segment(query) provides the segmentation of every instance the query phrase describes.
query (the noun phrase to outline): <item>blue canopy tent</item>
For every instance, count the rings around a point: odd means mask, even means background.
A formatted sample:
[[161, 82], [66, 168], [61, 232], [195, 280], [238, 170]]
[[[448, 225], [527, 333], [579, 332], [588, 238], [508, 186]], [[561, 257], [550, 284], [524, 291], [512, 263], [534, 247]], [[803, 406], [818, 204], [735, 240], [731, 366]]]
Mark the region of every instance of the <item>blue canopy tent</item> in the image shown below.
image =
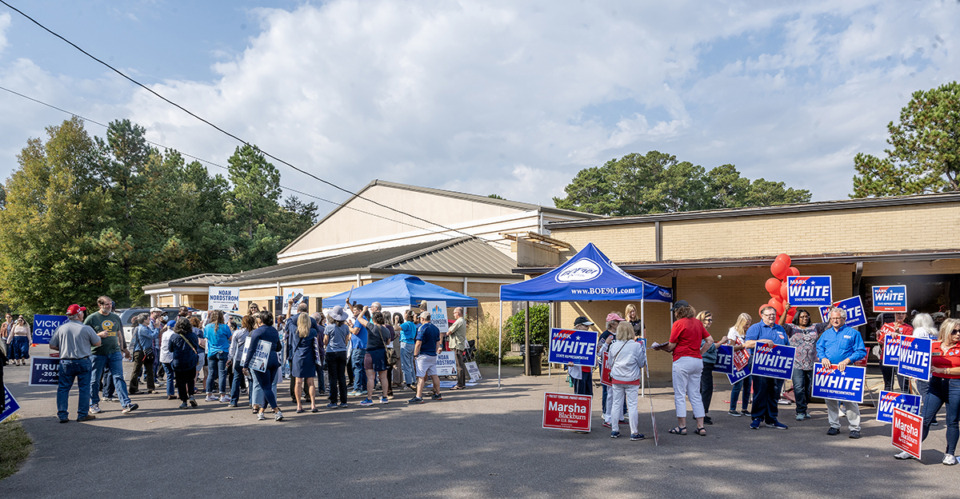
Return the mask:
[[[549, 302], [572, 301], [627, 301], [636, 300], [641, 302], [641, 321], [644, 320], [644, 306], [645, 301], [672, 303], [673, 297], [671, 289], [654, 284], [626, 273], [610, 260], [593, 243], [588, 243], [582, 250], [561, 266], [533, 279], [514, 284], [504, 285], [500, 287], [500, 339], [502, 345], [502, 301], [526, 301]], [[498, 387], [500, 380], [500, 367], [498, 359]], [[525, 345], [527, 354], [529, 346]], [[499, 357], [502, 358], [502, 348]]]
[[333, 304], [344, 304], [349, 295], [351, 300], [368, 305], [375, 301], [380, 302], [383, 307], [400, 307], [417, 306], [422, 300], [433, 301], [446, 301], [448, 307], [478, 307], [478, 300], [470, 297], [424, 281], [418, 277], [407, 274], [398, 274], [393, 276], [362, 286], [351, 291], [338, 294], [324, 299], [324, 301]]

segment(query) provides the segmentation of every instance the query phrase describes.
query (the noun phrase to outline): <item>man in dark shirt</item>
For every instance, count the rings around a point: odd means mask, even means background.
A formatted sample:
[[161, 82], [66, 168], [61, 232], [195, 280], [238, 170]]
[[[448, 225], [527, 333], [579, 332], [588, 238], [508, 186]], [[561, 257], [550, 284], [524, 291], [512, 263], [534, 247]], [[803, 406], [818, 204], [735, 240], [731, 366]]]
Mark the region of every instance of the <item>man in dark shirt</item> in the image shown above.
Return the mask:
[[407, 402], [412, 404], [423, 402], [422, 394], [427, 375], [431, 376], [433, 384], [433, 400], [442, 400], [439, 377], [436, 370], [437, 357], [442, 349], [440, 342], [440, 330], [430, 322], [431, 316], [429, 312], [421, 312], [421, 324], [418, 330], [414, 346], [414, 354], [416, 365], [417, 385], [416, 396]]

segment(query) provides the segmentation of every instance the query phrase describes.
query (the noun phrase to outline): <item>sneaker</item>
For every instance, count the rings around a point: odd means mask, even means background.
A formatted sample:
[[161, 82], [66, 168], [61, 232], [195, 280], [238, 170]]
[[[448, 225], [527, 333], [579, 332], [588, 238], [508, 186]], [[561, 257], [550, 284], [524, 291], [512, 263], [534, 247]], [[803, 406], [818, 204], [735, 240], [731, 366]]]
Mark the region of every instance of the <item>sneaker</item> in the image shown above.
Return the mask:
[[356, 394], [359, 396], [364, 396], [368, 394], [367, 390], [363, 390], [359, 392]]
[[795, 418], [797, 422], [798, 421], [803, 421], [805, 418], [806, 420], [806, 415], [802, 413], [798, 413]]
[[731, 416], [736, 417], [741, 417], [744, 415], [739, 412], [735, 410], [731, 410], [727, 413]]
[[930, 423], [931, 426], [939, 426], [939, 422], [935, 420]]
[[745, 409], [741, 411], [741, 414], [744, 416], [750, 416], [751, 414], [750, 412]]
[[757, 418], [759, 419], [753, 419], [750, 425], [750, 429], [755, 430], [759, 429], [761, 423], [761, 419]]
[[432, 399], [435, 400], [442, 400], [442, 395], [439, 393], [435, 393], [432, 395]]
[[222, 403], [228, 403], [230, 402], [230, 398], [228, 396], [224, 395], [223, 395], [219, 398], [219, 402]]
[[329, 403], [325, 406], [329, 409], [335, 409], [339, 406], [335, 403]]
[[704, 424], [709, 425], [713, 425], [713, 423], [712, 418], [708, 416], [704, 416]]
[[604, 421], [602, 425], [603, 427], [607, 428], [611, 428], [611, 424], [608, 422]]
[[915, 457], [906, 451], [902, 451], [894, 456], [895, 459], [902, 460], [907, 460], [912, 459]]
[[832, 427], [827, 431], [827, 435], [834, 436], [839, 434], [839, 428], [836, 428]]
[[342, 403], [340, 403], [338, 407], [341, 408], [346, 408], [348, 407], [348, 403], [344, 402]]
[[115, 402], [113, 403], [119, 402], [119, 398], [115, 397], [107, 397], [103, 399], [108, 402]]
[[198, 407], [198, 403], [197, 402], [193, 396], [192, 395], [189, 399], [189, 404], [193, 407], [195, 408]]
[[782, 398], [778, 400], [778, 405], [792, 405], [792, 402], [787, 399]]
[[239, 407], [238, 406], [238, 404], [233, 402], [229, 402], [231, 403], [228, 403], [228, 407], [233, 408]]
[[610, 437], [613, 438], [619, 438], [620, 436], [620, 432], [618, 431], [612, 431]]
[[635, 441], [642, 440], [645, 438], [643, 434], [637, 433], [633, 434], [631, 434], [630, 439], [631, 441]]
[[766, 423], [765, 426], [767, 427], [784, 430], [788, 429], [788, 426], [778, 421], [779, 420], [775, 420], [771, 423]]
[[957, 458], [953, 455], [949, 454], [945, 454], [943, 460], [942, 459], [942, 464], [947, 465], [955, 465], [958, 463]]
[[97, 418], [93, 415], [87, 414], [89, 415], [77, 417], [77, 421], [80, 422], [91, 421], [96, 419]]
[[367, 398], [360, 402], [360, 406], [369, 406], [373, 404], [373, 402], [371, 399]]
[[257, 412], [257, 417], [258, 421], [262, 421], [266, 419], [264, 413]]
[[139, 407], [137, 403], [131, 403], [122, 409], [122, 413], [129, 413], [135, 410]]
[[217, 397], [213, 395], [207, 395], [205, 399], [206, 402], [217, 402], [219, 401], [218, 397]]
[[385, 404], [389, 402], [389, 399], [386, 397], [381, 397], [380, 399], [380, 403], [383, 404]]
[[99, 406], [99, 404], [92, 404], [90, 407], [89, 412], [93, 414], [97, 414], [102, 412]]
[[69, 422], [69, 419], [59, 419], [59, 423], [64, 424]]
[[810, 413], [806, 413], [804, 414], [804, 418], [805, 420], [809, 419], [812, 419], [812, 416], [808, 414]]
[[278, 422], [283, 420], [283, 416], [282, 411], [278, 410], [275, 415], [275, 421], [277, 421]]
[[423, 403], [423, 399], [420, 397], [414, 397], [408, 400], [408, 404], [418, 404]]
[[174, 395], [168, 395], [167, 398], [169, 400], [174, 400], [178, 399], [178, 397]]
[[857, 439], [861, 438], [861, 436], [860, 431], [856, 430], [852, 430], [849, 434], [849, 438], [853, 439]]
[[179, 406], [180, 409], [186, 409], [188, 406], [186, 402], [182, 402]]

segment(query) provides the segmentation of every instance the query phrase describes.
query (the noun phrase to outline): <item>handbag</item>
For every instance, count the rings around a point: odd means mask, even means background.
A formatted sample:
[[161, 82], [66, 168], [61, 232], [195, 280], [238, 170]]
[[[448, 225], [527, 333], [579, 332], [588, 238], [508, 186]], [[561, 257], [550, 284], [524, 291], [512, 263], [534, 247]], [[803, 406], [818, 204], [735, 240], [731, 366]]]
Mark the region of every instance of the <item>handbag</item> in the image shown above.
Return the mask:
[[393, 356], [393, 349], [386, 347], [388, 343], [384, 337], [383, 334], [384, 327], [378, 325], [378, 333], [384, 345], [385, 349], [385, 356], [386, 366], [393, 367], [395, 363]]

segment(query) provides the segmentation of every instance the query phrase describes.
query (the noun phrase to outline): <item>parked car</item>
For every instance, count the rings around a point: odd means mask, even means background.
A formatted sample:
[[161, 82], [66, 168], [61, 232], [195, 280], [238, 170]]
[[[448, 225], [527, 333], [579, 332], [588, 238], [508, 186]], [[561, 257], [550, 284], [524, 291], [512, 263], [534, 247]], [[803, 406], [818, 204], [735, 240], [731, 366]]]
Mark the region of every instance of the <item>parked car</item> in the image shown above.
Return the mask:
[[[117, 310], [116, 313], [120, 316], [123, 329], [124, 335], [128, 343], [132, 340], [134, 325], [132, 322], [140, 313], [149, 313], [150, 307], [145, 308], [132, 308]], [[166, 320], [172, 320], [176, 318], [179, 311], [179, 307], [160, 307], [166, 316]]]

